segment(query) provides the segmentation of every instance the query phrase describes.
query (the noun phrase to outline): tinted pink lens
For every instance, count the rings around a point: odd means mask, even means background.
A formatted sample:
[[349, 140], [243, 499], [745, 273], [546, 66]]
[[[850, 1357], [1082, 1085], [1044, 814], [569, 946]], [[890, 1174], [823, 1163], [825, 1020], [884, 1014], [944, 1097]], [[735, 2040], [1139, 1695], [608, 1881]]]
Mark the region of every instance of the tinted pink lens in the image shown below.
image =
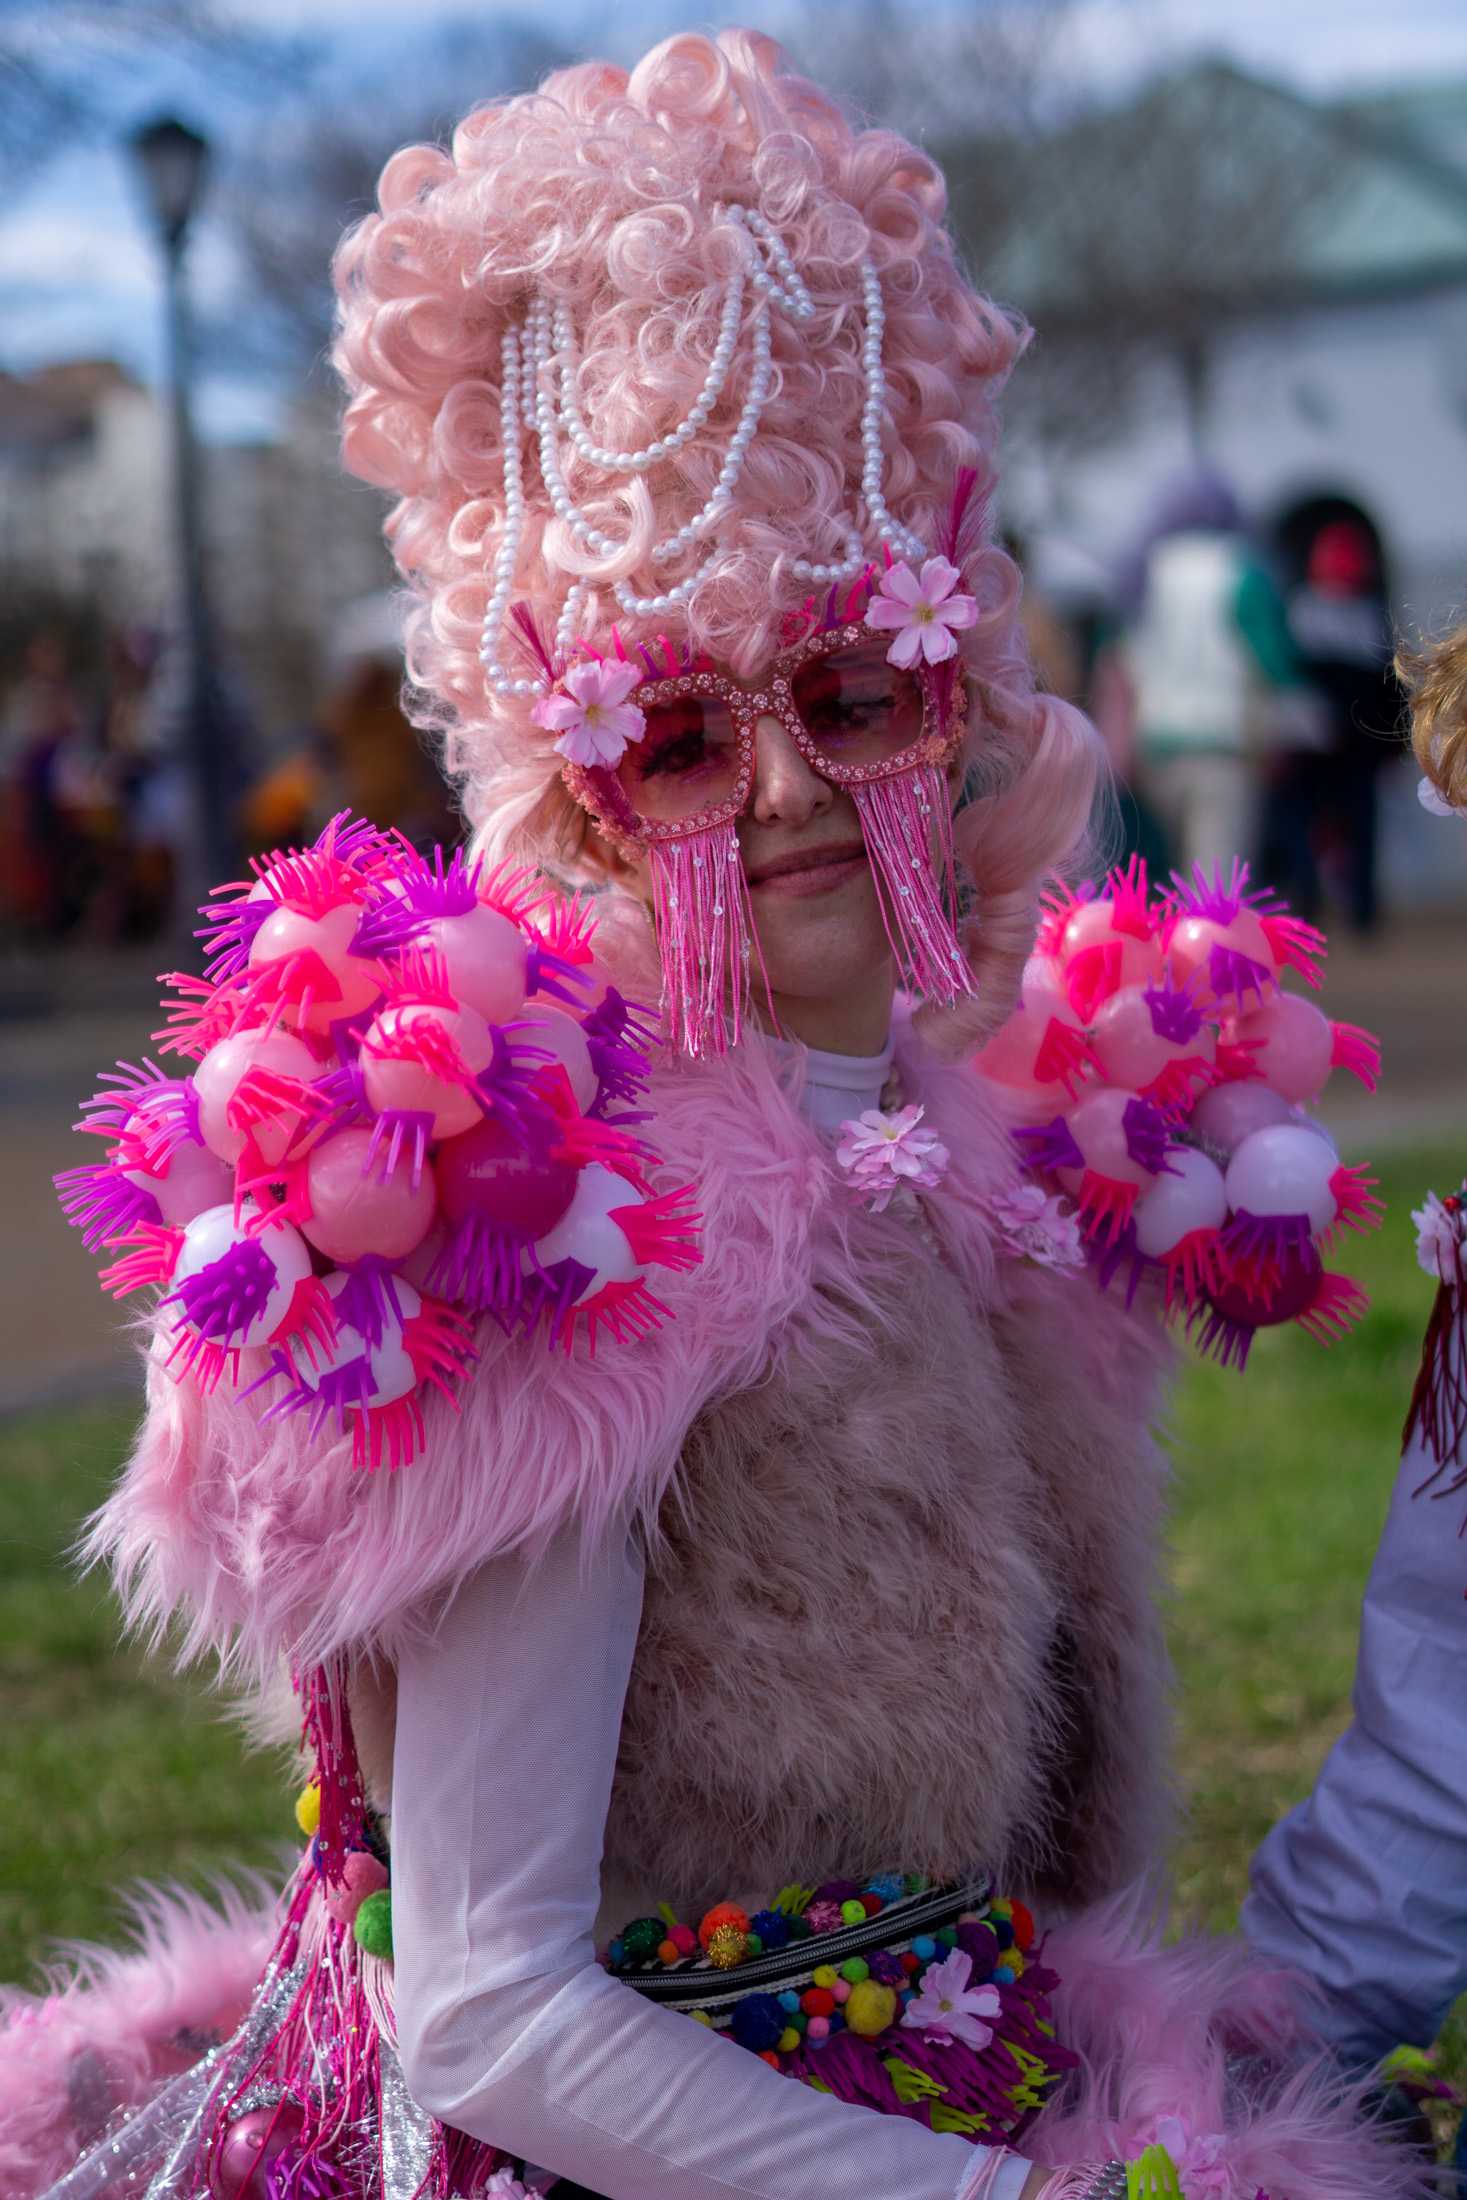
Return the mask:
[[736, 727], [730, 706], [718, 696], [691, 695], [643, 706], [647, 725], [642, 739], [627, 748], [616, 775], [628, 801], [642, 818], [652, 823], [677, 823], [728, 801], [738, 790], [740, 767]]
[[923, 722], [923, 693], [916, 675], [889, 664], [881, 640], [832, 651], [808, 660], [794, 673], [790, 687], [801, 722], [823, 755], [834, 764], [857, 767], [880, 765], [911, 746], [921, 737]]

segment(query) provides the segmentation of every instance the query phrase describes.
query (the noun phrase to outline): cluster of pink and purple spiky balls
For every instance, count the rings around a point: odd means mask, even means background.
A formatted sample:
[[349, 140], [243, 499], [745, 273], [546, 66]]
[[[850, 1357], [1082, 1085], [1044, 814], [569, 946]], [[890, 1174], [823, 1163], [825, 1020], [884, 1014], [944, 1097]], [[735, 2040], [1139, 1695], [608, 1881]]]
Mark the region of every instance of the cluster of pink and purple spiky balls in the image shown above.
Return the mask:
[[1241, 1367], [1257, 1330], [1294, 1319], [1326, 1343], [1356, 1319], [1367, 1302], [1357, 1284], [1326, 1269], [1324, 1256], [1338, 1231], [1372, 1227], [1382, 1212], [1367, 1174], [1342, 1163], [1326, 1131], [1308, 1111], [1337, 1066], [1375, 1087], [1380, 1050], [1369, 1033], [1331, 1019], [1281, 979], [1291, 969], [1312, 989], [1320, 985], [1325, 939], [1269, 894], [1250, 890], [1247, 867], [1181, 878], [1154, 895], [1139, 859], [1097, 885], [1051, 897], [1014, 1014], [979, 1057], [980, 1070], [1021, 1100], [1017, 1141], [1031, 1171], [1072, 1199], [1102, 1283], [1122, 1277], [1133, 1294], [1150, 1271], [1205, 1351]]
[[593, 973], [591, 911], [520, 872], [420, 854], [398, 838], [342, 814], [308, 848], [273, 852], [205, 906], [206, 975], [172, 974], [159, 1050], [192, 1065], [171, 1075], [150, 1059], [105, 1078], [78, 1128], [106, 1140], [106, 1155], [57, 1178], [63, 1207], [89, 1247], [113, 1254], [101, 1280], [113, 1293], [158, 1289], [164, 1354], [174, 1371], [211, 1391], [223, 1380], [266, 1394], [265, 1417], [308, 1412], [313, 1428], [349, 1430], [357, 1464], [405, 1464], [422, 1444], [425, 1392], [455, 1394], [480, 1316], [568, 1348], [577, 1332], [625, 1337], [657, 1325], [667, 1313], [647, 1283], [653, 1266], [690, 1267], [700, 1258], [689, 1190], [655, 1191], [643, 1108], [651, 1019]]

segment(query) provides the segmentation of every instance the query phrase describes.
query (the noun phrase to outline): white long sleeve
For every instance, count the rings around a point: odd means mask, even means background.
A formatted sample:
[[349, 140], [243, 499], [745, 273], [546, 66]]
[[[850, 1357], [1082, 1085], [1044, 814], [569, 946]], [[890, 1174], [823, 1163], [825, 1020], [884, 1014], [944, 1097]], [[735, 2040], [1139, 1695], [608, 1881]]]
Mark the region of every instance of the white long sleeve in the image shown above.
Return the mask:
[[[875, 2200], [959, 2200], [985, 2158], [968, 2142], [807, 2089], [686, 2017], [651, 2005], [596, 1965], [593, 1942], [604, 1827], [642, 1601], [641, 1559], [629, 1546], [587, 1556], [568, 1534], [534, 1568], [506, 1559], [485, 1567], [456, 1598], [431, 1639], [406, 1648], [400, 1659], [392, 1825], [396, 2011], [405, 2076], [417, 2101], [453, 2125], [614, 2200], [808, 2200], [812, 2192], [856, 2191]], [[1029, 2166], [1016, 2158], [1003, 2166], [993, 2200], [1017, 2200]]]
[[1254, 1860], [1242, 1925], [1256, 1950], [1306, 1972], [1324, 1992], [1324, 2028], [1345, 2063], [1367, 2067], [1399, 2043], [1430, 2045], [1452, 2001], [1467, 1988], [1467, 1543], [1460, 1535], [1464, 1495], [1416, 1494], [1434, 1466], [1417, 1444], [1404, 1457], [1364, 1600], [1351, 1726], [1329, 1754], [1311, 1795], [1267, 1836]]

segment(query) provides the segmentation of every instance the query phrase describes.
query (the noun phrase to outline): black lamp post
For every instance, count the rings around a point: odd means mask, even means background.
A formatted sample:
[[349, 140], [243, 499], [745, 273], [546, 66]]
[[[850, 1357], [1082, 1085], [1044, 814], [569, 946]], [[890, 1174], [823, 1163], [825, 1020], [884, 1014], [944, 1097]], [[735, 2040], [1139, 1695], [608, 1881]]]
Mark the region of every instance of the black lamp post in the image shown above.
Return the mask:
[[170, 394], [173, 426], [175, 515], [179, 595], [187, 663], [183, 699], [182, 747], [187, 760], [194, 810], [194, 858], [208, 873], [184, 881], [184, 913], [203, 897], [202, 888], [230, 878], [236, 863], [233, 816], [237, 787], [230, 720], [218, 687], [205, 567], [198, 448], [193, 419], [193, 342], [183, 263], [190, 224], [203, 187], [210, 152], [206, 139], [174, 118], [160, 118], [135, 132], [131, 144], [160, 243], [164, 264]]

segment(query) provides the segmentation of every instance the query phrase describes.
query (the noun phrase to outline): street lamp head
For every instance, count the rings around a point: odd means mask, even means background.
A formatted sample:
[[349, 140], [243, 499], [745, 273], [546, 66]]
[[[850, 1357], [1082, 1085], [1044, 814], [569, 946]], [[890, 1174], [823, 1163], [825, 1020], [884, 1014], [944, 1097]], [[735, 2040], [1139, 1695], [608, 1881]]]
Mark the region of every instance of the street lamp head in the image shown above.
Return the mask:
[[210, 150], [205, 138], [174, 117], [163, 117], [135, 131], [130, 142], [142, 177], [152, 213], [166, 246], [173, 250], [181, 245], [199, 196]]

